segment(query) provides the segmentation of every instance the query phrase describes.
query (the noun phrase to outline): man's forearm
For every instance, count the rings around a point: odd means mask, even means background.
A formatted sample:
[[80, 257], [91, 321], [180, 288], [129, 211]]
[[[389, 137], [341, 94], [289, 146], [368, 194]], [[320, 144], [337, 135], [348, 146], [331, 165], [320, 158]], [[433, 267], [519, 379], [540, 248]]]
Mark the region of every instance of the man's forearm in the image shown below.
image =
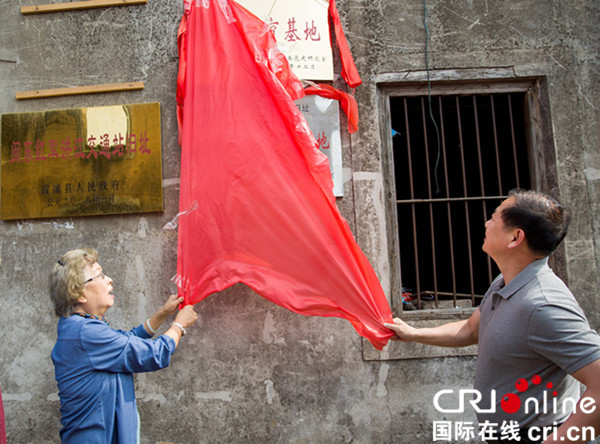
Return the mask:
[[476, 344], [478, 340], [471, 330], [467, 320], [445, 324], [437, 327], [413, 329], [412, 341], [424, 344], [446, 347], [461, 347]]
[[479, 309], [476, 309], [468, 319], [445, 324], [431, 328], [414, 328], [396, 317], [393, 324], [385, 324], [385, 326], [397, 334], [393, 339], [408, 342], [416, 342], [429, 345], [448, 347], [460, 347], [478, 344], [478, 338], [480, 315]]

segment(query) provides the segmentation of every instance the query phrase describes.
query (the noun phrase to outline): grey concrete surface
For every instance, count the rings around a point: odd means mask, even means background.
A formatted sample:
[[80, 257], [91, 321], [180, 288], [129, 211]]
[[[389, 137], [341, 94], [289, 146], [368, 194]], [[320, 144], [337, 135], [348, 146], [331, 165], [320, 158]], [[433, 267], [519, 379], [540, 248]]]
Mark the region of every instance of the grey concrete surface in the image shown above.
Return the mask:
[[[179, 0], [149, 0], [147, 5], [23, 17], [19, 8], [46, 1], [0, 0], [0, 113], [148, 102], [161, 102], [164, 199], [165, 213], [136, 215], [0, 222], [0, 379], [10, 443], [59, 443], [59, 405], [50, 354], [56, 335], [56, 321], [48, 298], [47, 275], [60, 253], [84, 244], [98, 249], [104, 270], [114, 279], [116, 304], [108, 313], [113, 328], [129, 328], [149, 317], [175, 289], [170, 280], [176, 272], [177, 233], [161, 228], [177, 214], [180, 148], [178, 144], [175, 97], [178, 62], [176, 35], [183, 8]], [[471, 387], [475, 363], [474, 357], [363, 361], [363, 342], [347, 321], [299, 316], [268, 302], [239, 284], [198, 304], [199, 319], [176, 352], [168, 369], [136, 376], [136, 390], [142, 423], [142, 443], [373, 443], [416, 444], [432, 442], [433, 421], [475, 421], [473, 412], [448, 417], [435, 410], [432, 399], [439, 390]], [[574, 208], [574, 224], [565, 244], [570, 284], [596, 328], [600, 325], [599, 276], [600, 209], [599, 46], [600, 3], [593, 0], [426, 0], [430, 31], [429, 61], [431, 70], [510, 67], [519, 76], [547, 76], [561, 198]], [[389, 294], [391, 266], [387, 261], [389, 217], [385, 212], [376, 77], [381, 74], [425, 70], [424, 2], [417, 0], [338, 0], [337, 4], [363, 84], [355, 90], [361, 119], [358, 133], [343, 136], [346, 194], [337, 202]], [[19, 91], [144, 80], [146, 87], [143, 91], [17, 101], [14, 94]]]

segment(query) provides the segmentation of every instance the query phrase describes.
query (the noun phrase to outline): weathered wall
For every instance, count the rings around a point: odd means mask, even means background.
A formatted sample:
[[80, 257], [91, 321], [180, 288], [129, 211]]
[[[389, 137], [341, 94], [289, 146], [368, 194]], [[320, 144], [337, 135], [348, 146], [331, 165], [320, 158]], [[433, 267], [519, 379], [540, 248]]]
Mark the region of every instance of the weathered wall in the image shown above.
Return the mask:
[[[4, 93], [0, 98], [0, 113], [159, 101], [161, 105], [165, 213], [0, 223], [0, 378], [10, 443], [58, 442], [59, 405], [50, 356], [56, 325], [47, 293], [47, 272], [60, 254], [76, 246], [87, 245], [98, 248], [102, 265], [115, 282], [116, 306], [109, 311], [112, 327], [128, 328], [148, 317], [175, 290], [170, 280], [176, 269], [176, 232], [161, 229], [178, 211], [179, 152], [175, 107], [177, 63], [176, 33], [182, 11], [180, 1], [149, 0], [148, 5], [23, 17], [20, 6], [46, 2], [0, 0], [0, 82]], [[397, 361], [363, 361], [362, 342], [348, 323], [339, 319], [304, 318], [268, 302], [240, 285], [209, 298], [196, 306], [201, 317], [174, 355], [170, 369], [136, 377], [144, 444], [165, 441], [182, 443], [253, 442], [330, 443], [334, 442], [431, 443], [433, 421], [445, 419], [433, 408], [432, 397], [441, 389], [471, 387], [475, 359], [461, 358]], [[600, 216], [599, 85], [598, 2], [589, 1], [490, 0], [428, 0], [431, 69], [512, 67], [517, 75], [545, 75], [548, 79], [561, 197], [575, 209], [574, 223], [567, 242], [570, 285], [596, 321], [600, 310], [598, 285]], [[375, 77], [380, 74], [425, 69], [423, 1], [339, 0], [338, 6], [363, 83], [356, 91], [361, 119], [359, 132], [345, 138], [346, 195], [338, 203], [385, 285], [389, 278], [381, 170], [381, 144], [378, 124]], [[144, 80], [144, 91], [23, 101], [13, 98], [16, 91]], [[462, 419], [474, 420], [469, 412]]]

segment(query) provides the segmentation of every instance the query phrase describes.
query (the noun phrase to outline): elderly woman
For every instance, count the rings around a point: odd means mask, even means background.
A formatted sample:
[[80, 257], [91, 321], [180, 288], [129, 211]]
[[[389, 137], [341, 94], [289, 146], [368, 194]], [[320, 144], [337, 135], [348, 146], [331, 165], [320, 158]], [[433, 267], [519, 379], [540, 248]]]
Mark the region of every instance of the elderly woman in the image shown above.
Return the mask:
[[61, 405], [62, 427], [60, 434], [63, 442], [92, 443], [139, 443], [139, 421], [134, 390], [133, 373], [152, 371], [167, 367], [171, 356], [188, 327], [196, 321], [197, 316], [191, 306], [186, 306], [178, 312], [170, 328], [155, 340], [151, 339], [163, 322], [176, 311], [182, 299], [172, 295], [161, 309], [145, 322], [128, 332], [110, 328], [104, 314], [114, 303], [112, 279], [105, 274], [97, 261], [98, 257], [96, 250], [83, 248], [67, 252], [56, 263], [51, 274], [50, 293], [59, 320], [57, 341], [52, 354]]

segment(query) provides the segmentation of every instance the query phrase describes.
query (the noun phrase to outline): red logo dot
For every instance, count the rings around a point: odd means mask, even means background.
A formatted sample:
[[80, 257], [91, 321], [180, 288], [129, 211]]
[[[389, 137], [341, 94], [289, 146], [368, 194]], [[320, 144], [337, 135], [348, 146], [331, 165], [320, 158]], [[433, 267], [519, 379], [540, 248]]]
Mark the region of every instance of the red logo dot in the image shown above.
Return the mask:
[[503, 396], [501, 400], [501, 407], [505, 412], [510, 414], [514, 413], [518, 411], [521, 405], [521, 401], [517, 395], [512, 393], [510, 393]]
[[526, 380], [524, 379], [519, 379], [516, 383], [516, 388], [519, 392], [523, 392], [527, 390], [528, 388], [528, 384]]

